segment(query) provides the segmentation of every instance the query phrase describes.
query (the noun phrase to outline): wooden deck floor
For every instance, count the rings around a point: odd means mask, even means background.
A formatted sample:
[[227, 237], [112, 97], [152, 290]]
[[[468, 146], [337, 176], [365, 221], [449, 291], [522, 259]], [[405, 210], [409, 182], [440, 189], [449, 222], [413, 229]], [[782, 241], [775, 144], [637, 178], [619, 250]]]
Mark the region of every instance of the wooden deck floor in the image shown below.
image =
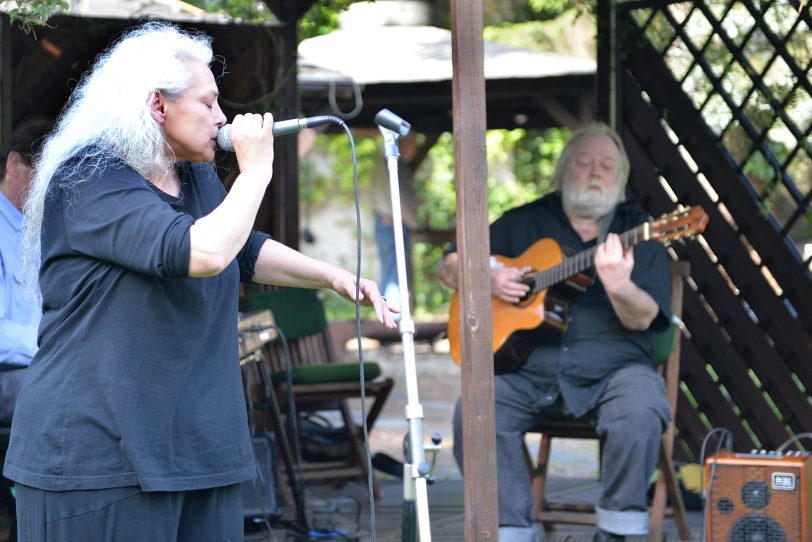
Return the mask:
[[[464, 486], [451, 452], [452, 441], [451, 420], [454, 404], [460, 392], [459, 369], [448, 354], [420, 343], [417, 347], [416, 358], [420, 404], [424, 407], [424, 435], [440, 434], [444, 438], [435, 474], [438, 482], [428, 487], [429, 506], [432, 540], [443, 542], [464, 541]], [[403, 490], [401, 480], [379, 475], [384, 491], [384, 498], [376, 502], [374, 537], [366, 485], [351, 483], [337, 489], [322, 485], [306, 486], [306, 517], [311, 529], [326, 529], [329, 525], [345, 531], [347, 535], [316, 533], [309, 537], [288, 528], [281, 522], [273, 523], [270, 534], [267, 528], [260, 529], [256, 536], [247, 533], [246, 540], [290, 542], [348, 540], [389, 542], [402, 540]], [[597, 496], [596, 480], [598, 448], [596, 442], [556, 439], [553, 444], [548, 495], [556, 501], [595, 503]], [[402, 352], [396, 345], [364, 352], [365, 359], [379, 361], [385, 374], [395, 379], [395, 386], [370, 436], [372, 452], [385, 452], [394, 457], [401, 457], [402, 439], [408, 427], [404, 419], [404, 406], [407, 400]], [[544, 542], [592, 542], [592, 527], [559, 525], [554, 533], [546, 535]], [[692, 511], [689, 517], [696, 540], [700, 540], [701, 514]], [[666, 519], [667, 542], [678, 541], [676, 528], [671, 519]], [[289, 505], [284, 508], [284, 520], [292, 521], [296, 511]], [[531, 451], [538, 441], [528, 440]], [[359, 404], [354, 404], [355, 411], [360, 412]]]
[[[384, 498], [375, 503], [375, 526], [373, 535], [371, 514], [365, 487], [357, 484], [349, 484], [337, 489], [326, 486], [312, 486], [306, 489], [306, 516], [311, 532], [309, 536], [286, 526], [284, 521], [293, 521], [296, 513], [291, 507], [285, 507], [283, 522], [273, 522], [270, 534], [267, 528], [261, 528], [253, 535], [247, 533], [246, 540], [265, 541], [333, 541], [345, 540], [393, 542], [402, 540], [404, 499], [401, 480], [389, 479], [383, 480]], [[432, 540], [442, 542], [464, 541], [464, 499], [463, 482], [459, 480], [442, 480], [428, 487], [429, 512]], [[576, 502], [594, 502], [597, 492], [597, 484], [592, 480], [556, 478], [550, 480], [550, 495], [557, 500]], [[541, 540], [545, 542], [592, 542], [592, 528], [572, 525], [558, 525], [554, 532], [545, 534]], [[689, 512], [689, 518], [694, 536], [693, 540], [700, 540], [701, 516], [699, 512]], [[676, 527], [671, 519], [666, 519], [665, 541], [672, 542], [679, 540]]]

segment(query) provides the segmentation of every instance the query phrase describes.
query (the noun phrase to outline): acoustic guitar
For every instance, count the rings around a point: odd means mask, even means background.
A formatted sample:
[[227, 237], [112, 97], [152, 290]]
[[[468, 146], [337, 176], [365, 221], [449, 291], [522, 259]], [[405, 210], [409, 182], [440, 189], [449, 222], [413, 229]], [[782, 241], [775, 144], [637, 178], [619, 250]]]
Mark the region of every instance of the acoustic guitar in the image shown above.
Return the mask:
[[[597, 246], [569, 256], [565, 255], [554, 239], [541, 239], [516, 258], [493, 256], [502, 265], [528, 270], [521, 279], [531, 287], [529, 293], [517, 303], [508, 303], [492, 297], [492, 313], [494, 368], [495, 375], [516, 370], [542, 337], [549, 334], [560, 334], [566, 331], [568, 304], [573, 295], [589, 286], [592, 280], [581, 273], [592, 267]], [[695, 206], [672, 212], [620, 234], [620, 238], [623, 248], [630, 248], [644, 241], [652, 240], [667, 243], [703, 232], [709, 218], [701, 207]], [[458, 293], [452, 295], [448, 324], [448, 334], [451, 354], [457, 365], [461, 363], [460, 341], [461, 328]]]

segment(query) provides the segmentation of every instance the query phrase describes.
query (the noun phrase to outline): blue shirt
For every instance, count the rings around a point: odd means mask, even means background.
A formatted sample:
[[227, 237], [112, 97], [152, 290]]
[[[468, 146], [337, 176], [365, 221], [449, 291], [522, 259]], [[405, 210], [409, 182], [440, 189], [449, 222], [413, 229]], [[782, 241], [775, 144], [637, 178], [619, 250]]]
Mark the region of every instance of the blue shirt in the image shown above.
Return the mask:
[[25, 291], [22, 285], [22, 265], [20, 253], [23, 222], [23, 215], [0, 191], [0, 371], [28, 366], [37, 350], [37, 332], [41, 316], [41, 310], [38, 295]]

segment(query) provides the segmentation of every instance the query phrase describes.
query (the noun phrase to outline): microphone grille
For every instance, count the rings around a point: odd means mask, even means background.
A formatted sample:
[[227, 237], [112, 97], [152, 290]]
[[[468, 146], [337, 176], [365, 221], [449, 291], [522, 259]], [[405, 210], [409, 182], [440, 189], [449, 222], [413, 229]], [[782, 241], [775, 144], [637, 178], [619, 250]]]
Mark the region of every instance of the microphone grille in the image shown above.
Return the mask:
[[233, 152], [234, 150], [231, 139], [231, 128], [232, 128], [230, 124], [226, 124], [218, 130], [217, 139], [217, 144], [221, 149], [229, 152]]

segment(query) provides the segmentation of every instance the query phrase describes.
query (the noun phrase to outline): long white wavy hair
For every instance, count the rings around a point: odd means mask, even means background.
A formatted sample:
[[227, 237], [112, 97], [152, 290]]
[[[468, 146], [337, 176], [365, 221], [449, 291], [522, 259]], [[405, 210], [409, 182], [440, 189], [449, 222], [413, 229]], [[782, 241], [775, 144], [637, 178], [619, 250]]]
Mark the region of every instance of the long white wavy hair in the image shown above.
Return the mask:
[[[34, 165], [34, 173], [24, 211], [23, 256], [27, 279], [35, 285], [40, 264], [43, 217], [46, 197], [57, 176], [72, 184], [83, 181], [74, 175], [80, 167], [85, 171], [94, 171], [112, 156], [121, 160], [147, 179], [163, 176], [173, 167], [174, 159], [166, 143], [161, 126], [152, 118], [150, 104], [157, 89], [171, 100], [181, 95], [188, 87], [190, 80], [187, 64], [197, 59], [209, 65], [213, 58], [211, 38], [202, 34], [186, 32], [171, 24], [162, 22], [149, 22], [129, 31], [97, 58], [92, 68], [83, 77], [66, 104]], [[71, 160], [81, 150], [80, 160]]]

